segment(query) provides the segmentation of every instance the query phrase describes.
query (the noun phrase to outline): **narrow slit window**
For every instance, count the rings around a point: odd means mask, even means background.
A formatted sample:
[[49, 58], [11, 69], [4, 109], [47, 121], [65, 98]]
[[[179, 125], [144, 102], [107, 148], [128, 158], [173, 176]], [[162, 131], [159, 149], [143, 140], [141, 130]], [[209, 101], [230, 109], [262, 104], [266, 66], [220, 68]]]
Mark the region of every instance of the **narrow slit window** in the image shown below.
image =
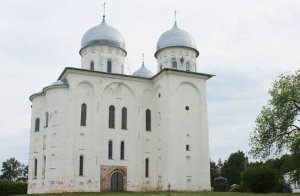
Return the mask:
[[38, 132], [40, 129], [40, 119], [38, 118], [36, 118], [35, 123], [35, 132]]
[[110, 128], [114, 129], [115, 127], [115, 108], [112, 104], [109, 108], [109, 128]]
[[174, 60], [172, 62], [172, 67], [173, 69], [177, 69], [177, 62], [178, 61]]
[[122, 116], [121, 123], [122, 121], [121, 128], [123, 129], [127, 129], [127, 109], [128, 108], [124, 107], [122, 109], [122, 114], [121, 118]]
[[146, 131], [151, 131], [151, 112], [148, 108], [146, 111]]
[[42, 176], [44, 180], [45, 178], [46, 164], [46, 156], [44, 156], [43, 159], [43, 165]]
[[45, 128], [48, 127], [49, 121], [49, 113], [47, 111], [45, 114]]
[[145, 177], [148, 178], [149, 176], [149, 160], [147, 157], [145, 160]]
[[38, 162], [36, 158], [34, 160], [34, 179], [38, 178], [37, 177], [37, 170]]
[[91, 61], [90, 66], [90, 70], [94, 71], [94, 61]]
[[81, 106], [81, 118], [80, 125], [82, 126], [86, 126], [86, 118], [87, 114], [86, 116], [87, 112], [87, 106], [84, 102]]
[[186, 145], [186, 151], [190, 151], [190, 145]]
[[110, 140], [108, 143], [108, 159], [112, 159], [113, 157], [113, 142]]
[[84, 159], [83, 155], [81, 155], [79, 161], [79, 176], [83, 176], [83, 169]]
[[125, 146], [125, 144], [123, 140], [120, 145], [120, 160], [124, 160]]
[[112, 71], [112, 64], [111, 60], [108, 60], [107, 63], [107, 72], [111, 73]]
[[188, 61], [186, 64], [186, 71], [190, 71], [190, 65]]

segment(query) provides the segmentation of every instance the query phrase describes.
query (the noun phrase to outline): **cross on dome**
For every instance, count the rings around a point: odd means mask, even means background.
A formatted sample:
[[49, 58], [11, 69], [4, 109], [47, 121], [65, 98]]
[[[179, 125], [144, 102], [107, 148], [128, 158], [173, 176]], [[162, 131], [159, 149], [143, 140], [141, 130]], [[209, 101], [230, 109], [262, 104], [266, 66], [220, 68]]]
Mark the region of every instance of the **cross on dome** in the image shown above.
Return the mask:
[[103, 6], [103, 20], [105, 20], [105, 11], [106, 3], [104, 1]]

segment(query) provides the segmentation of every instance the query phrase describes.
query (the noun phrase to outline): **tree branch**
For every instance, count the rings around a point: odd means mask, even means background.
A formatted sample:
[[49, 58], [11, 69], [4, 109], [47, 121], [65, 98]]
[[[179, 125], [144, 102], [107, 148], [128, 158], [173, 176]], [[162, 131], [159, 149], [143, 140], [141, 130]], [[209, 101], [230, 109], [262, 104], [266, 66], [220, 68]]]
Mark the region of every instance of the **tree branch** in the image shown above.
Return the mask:
[[289, 127], [293, 127], [296, 128], [291, 130], [291, 131], [298, 130], [296, 131], [300, 131], [300, 128], [296, 125], [292, 124], [294, 125], [290, 125]]
[[293, 98], [291, 101], [292, 101], [295, 107], [296, 107], [299, 112], [300, 110], [300, 108], [297, 102], [297, 100], [296, 102]]

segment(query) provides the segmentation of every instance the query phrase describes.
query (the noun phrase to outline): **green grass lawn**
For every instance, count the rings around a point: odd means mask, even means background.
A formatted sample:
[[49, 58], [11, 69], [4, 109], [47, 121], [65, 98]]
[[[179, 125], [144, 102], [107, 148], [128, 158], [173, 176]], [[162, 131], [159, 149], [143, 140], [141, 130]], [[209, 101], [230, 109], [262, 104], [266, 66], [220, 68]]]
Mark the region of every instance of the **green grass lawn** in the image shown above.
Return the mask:
[[[300, 196], [300, 193], [270, 193], [266, 194], [246, 193], [241, 193], [221, 192], [173, 192], [169, 193], [165, 192], [121, 192], [117, 193], [113, 192], [106, 192], [104, 193], [74, 193], [54, 194], [39, 194], [42, 196], [48, 195], [53, 196], [62, 196], [75, 195], [82, 195], [82, 196], [86, 195], [113, 196], [128, 196], [133, 195], [140, 196], [138, 195], [144, 196], [142, 195], [149, 196], [183, 196], [188, 195], [195, 196], [193, 195], [206, 196], [253, 196], [257, 195], [266, 196]], [[34, 196], [38, 196], [40, 195], [34, 194]]]

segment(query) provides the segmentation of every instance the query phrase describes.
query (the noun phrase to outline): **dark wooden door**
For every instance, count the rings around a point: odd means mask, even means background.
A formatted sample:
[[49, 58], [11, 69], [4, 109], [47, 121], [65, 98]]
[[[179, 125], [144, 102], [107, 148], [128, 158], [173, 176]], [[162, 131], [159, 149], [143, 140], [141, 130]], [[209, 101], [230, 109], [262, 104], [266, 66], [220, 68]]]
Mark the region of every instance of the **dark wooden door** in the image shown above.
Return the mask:
[[119, 172], [114, 172], [111, 177], [111, 191], [122, 191], [124, 190], [123, 185], [124, 187], [124, 180], [123, 175]]

